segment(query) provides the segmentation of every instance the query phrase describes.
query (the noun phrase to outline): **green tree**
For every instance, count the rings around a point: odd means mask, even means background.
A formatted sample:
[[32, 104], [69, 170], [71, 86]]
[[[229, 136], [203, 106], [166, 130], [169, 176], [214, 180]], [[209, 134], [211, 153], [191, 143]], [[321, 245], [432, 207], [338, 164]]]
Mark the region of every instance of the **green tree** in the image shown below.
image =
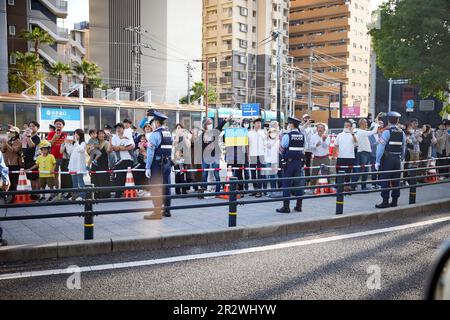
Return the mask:
[[63, 78], [64, 76], [68, 76], [72, 74], [72, 69], [70, 65], [61, 62], [57, 62], [51, 66], [50, 73], [53, 76], [57, 78], [58, 84], [58, 95], [62, 97]]
[[[20, 52], [15, 52], [16, 63], [15, 68], [11, 69], [9, 75], [9, 92], [20, 93], [31, 87], [40, 79], [43, 88], [44, 84], [45, 76], [43, 65], [41, 60], [34, 53], [28, 52], [24, 53]], [[32, 94], [35, 93], [35, 88], [31, 88], [28, 92]]]
[[[206, 87], [204, 83], [205, 82], [200, 81], [194, 83], [190, 91], [191, 91], [191, 98], [190, 96], [191, 103], [196, 100], [200, 99], [200, 97], [205, 96], [206, 92]], [[217, 94], [214, 87], [210, 86], [209, 85], [208, 92], [208, 103], [215, 103], [217, 100]], [[180, 104], [187, 104], [188, 102], [187, 96], [184, 97], [180, 99]]]
[[403, 78], [410, 79], [412, 83], [420, 86], [424, 97], [431, 96], [443, 99], [445, 90], [447, 90], [450, 77], [450, 0], [389, 0], [380, 7], [381, 29], [371, 29], [374, 49], [377, 55], [377, 63], [388, 78]]
[[31, 31], [25, 31], [21, 33], [21, 37], [26, 40], [28, 41], [32, 41], [33, 43], [34, 51], [36, 56], [39, 57], [39, 50], [42, 44], [47, 44], [51, 45], [54, 44], [55, 40], [51, 37], [49, 33], [45, 31], [38, 27], [34, 27]]
[[96, 64], [92, 62], [86, 61], [84, 58], [81, 63], [75, 62], [73, 66], [73, 71], [78, 75], [82, 77], [82, 81], [85, 94], [92, 97], [92, 92], [94, 88], [102, 87], [102, 81], [100, 77], [101, 72], [101, 68]]

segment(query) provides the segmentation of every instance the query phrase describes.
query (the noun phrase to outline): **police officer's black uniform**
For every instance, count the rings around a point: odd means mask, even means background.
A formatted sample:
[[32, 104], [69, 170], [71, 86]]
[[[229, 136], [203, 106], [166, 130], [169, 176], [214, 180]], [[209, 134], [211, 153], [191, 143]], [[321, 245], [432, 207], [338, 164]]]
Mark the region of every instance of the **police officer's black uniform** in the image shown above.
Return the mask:
[[[172, 136], [170, 131], [164, 127], [160, 127], [151, 134], [159, 134], [161, 143], [155, 147], [153, 158], [150, 169], [151, 173], [150, 182], [150, 191], [152, 196], [164, 196], [164, 197], [155, 199], [153, 201], [155, 208], [160, 208], [164, 205], [165, 208], [170, 207], [171, 203], [171, 199], [166, 197], [170, 195], [171, 191], [169, 187], [156, 187], [156, 185], [166, 185], [171, 183], [171, 178], [170, 180], [172, 163], [171, 159], [172, 153]], [[154, 111], [154, 120], [164, 121], [168, 118], [164, 114]], [[153, 215], [145, 217], [152, 219], [160, 217], [161, 212], [155, 211]], [[164, 209], [164, 217], [171, 217], [170, 209]]]
[[[296, 177], [301, 177], [305, 174], [303, 170], [305, 159], [304, 149], [305, 145], [305, 138], [298, 128], [301, 122], [300, 120], [293, 118], [289, 118], [288, 123], [294, 126], [293, 130], [286, 134], [288, 138], [288, 145], [283, 145], [283, 141], [282, 142], [283, 151], [282, 156], [283, 178]], [[282, 188], [296, 187], [305, 185], [305, 181], [297, 179], [293, 180], [286, 179], [282, 183]], [[296, 196], [302, 196], [305, 192], [302, 190], [296, 190], [293, 192], [286, 189], [283, 193], [283, 197], [286, 198], [290, 197], [292, 193]], [[290, 213], [290, 201], [284, 200], [282, 209], [277, 209], [277, 212], [284, 213]], [[294, 209], [297, 213], [302, 211], [302, 200], [298, 200]], [[286, 140], [284, 136], [283, 140]]]
[[[401, 116], [398, 112], [390, 112], [388, 115], [389, 121], [389, 125], [386, 131], [382, 134], [378, 148], [382, 149], [377, 151], [377, 161], [379, 161], [381, 171], [397, 171], [401, 170], [401, 163], [405, 147], [406, 138], [402, 129], [398, 127], [398, 121]], [[380, 183], [382, 190], [381, 194], [383, 202], [375, 207], [381, 209], [391, 207], [397, 207], [398, 203], [398, 199], [400, 196], [400, 189], [391, 190], [386, 190], [392, 185], [393, 188], [400, 186], [400, 181], [396, 180], [388, 181], [391, 179], [397, 179], [401, 177], [401, 172], [396, 172], [392, 173], [380, 173], [380, 180], [385, 180]], [[384, 150], [381, 159], [378, 159], [381, 154], [383, 146]], [[392, 202], [389, 204], [390, 192], [392, 197]]]

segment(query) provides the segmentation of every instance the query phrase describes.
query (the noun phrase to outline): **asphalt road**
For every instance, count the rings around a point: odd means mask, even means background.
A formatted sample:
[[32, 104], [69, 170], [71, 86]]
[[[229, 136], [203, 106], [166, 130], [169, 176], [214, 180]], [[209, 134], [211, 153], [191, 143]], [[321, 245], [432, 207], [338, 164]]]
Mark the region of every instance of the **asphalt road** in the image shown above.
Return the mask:
[[[85, 258], [73, 258], [62, 260], [0, 266], [0, 299], [241, 299], [421, 299], [426, 278], [434, 255], [440, 244], [450, 236], [450, 221], [433, 222], [429, 224], [387, 231], [369, 235], [348, 236], [355, 233], [394, 227], [441, 218], [449, 218], [448, 211], [416, 219], [342, 229], [319, 234], [299, 235], [200, 247], [181, 248], [162, 251], [154, 251]], [[1, 275], [27, 271], [39, 271], [65, 268], [75, 264], [81, 267], [103, 265], [107, 270], [81, 272], [80, 280], [81, 289], [67, 289], [68, 274], [2, 280]], [[130, 267], [118, 264], [144, 260], [147, 265]], [[223, 250], [242, 250], [248, 248], [250, 252], [234, 251], [232, 255], [223, 254]], [[218, 254], [215, 258], [208, 255]], [[191, 256], [204, 254], [208, 256]]]

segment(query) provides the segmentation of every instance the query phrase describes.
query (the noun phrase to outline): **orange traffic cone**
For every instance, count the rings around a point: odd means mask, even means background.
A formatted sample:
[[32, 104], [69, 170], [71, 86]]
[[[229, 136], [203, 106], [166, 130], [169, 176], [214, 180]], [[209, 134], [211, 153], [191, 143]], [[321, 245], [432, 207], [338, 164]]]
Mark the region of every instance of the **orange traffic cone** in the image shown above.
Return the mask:
[[[134, 179], [132, 173], [132, 171], [131, 167], [128, 167], [126, 178], [125, 188], [126, 187], [134, 187], [135, 185]], [[137, 190], [133, 189], [128, 189], [124, 191], [124, 197], [127, 198], [137, 198]]]
[[[232, 176], [232, 168], [230, 167], [228, 167], [227, 172], [226, 181], [229, 182]], [[222, 199], [227, 200], [229, 199], [229, 195], [220, 195], [216, 197]], [[230, 192], [230, 186], [229, 184], [225, 184], [224, 188], [224, 192]]]
[[427, 172], [428, 177], [424, 179], [425, 183], [437, 183], [439, 180], [437, 176], [436, 165], [436, 163], [433, 159], [430, 163], [430, 168]]
[[[20, 169], [19, 180], [18, 179], [17, 191], [31, 191], [31, 184], [28, 183], [24, 169]], [[14, 196], [14, 204], [26, 203], [30, 203], [34, 201], [30, 198], [30, 194], [20, 194]]]
[[[317, 188], [314, 193], [315, 195], [328, 194], [333, 194], [337, 192], [332, 188], [328, 186], [329, 182], [328, 183], [328, 178], [320, 178], [319, 180], [318, 178], [317, 186], [322, 186], [321, 188]], [[320, 171], [319, 170], [319, 175], [324, 175], [328, 173], [328, 171], [324, 164], [323, 166], [322, 164]]]

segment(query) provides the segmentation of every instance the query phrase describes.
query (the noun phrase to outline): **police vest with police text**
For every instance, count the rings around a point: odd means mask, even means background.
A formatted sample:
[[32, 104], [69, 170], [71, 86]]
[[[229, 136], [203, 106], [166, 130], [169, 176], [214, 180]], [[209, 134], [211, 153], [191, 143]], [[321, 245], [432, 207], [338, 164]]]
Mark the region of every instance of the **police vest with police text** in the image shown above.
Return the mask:
[[155, 150], [155, 157], [168, 158], [170, 158], [172, 154], [172, 135], [169, 130], [168, 130], [164, 128], [159, 128], [154, 132], [159, 132], [161, 135], [161, 143]]
[[284, 154], [284, 159], [300, 160], [304, 159], [304, 135], [300, 132], [296, 130], [288, 133], [287, 134], [289, 138], [289, 142], [288, 147], [285, 149]]
[[403, 151], [403, 132], [400, 128], [396, 127], [392, 127], [388, 129], [390, 133], [390, 138], [386, 145], [385, 151], [396, 155], [401, 155]]

